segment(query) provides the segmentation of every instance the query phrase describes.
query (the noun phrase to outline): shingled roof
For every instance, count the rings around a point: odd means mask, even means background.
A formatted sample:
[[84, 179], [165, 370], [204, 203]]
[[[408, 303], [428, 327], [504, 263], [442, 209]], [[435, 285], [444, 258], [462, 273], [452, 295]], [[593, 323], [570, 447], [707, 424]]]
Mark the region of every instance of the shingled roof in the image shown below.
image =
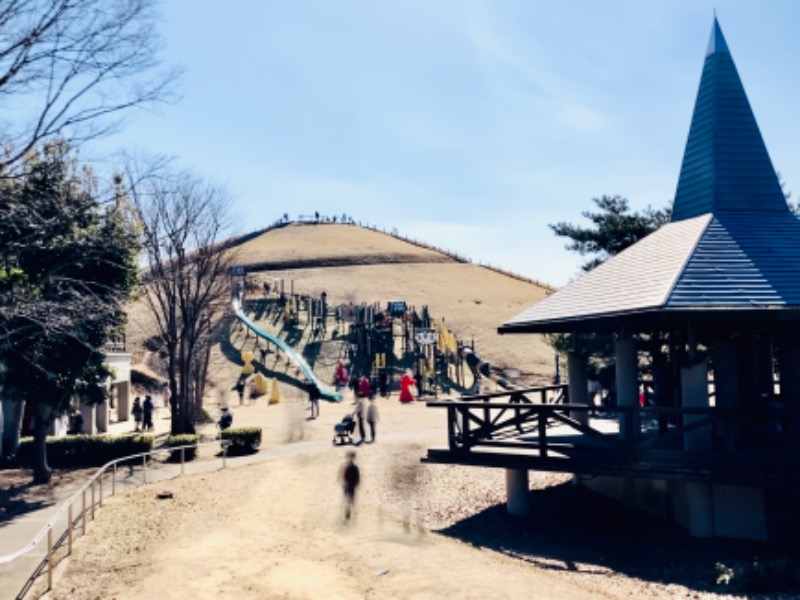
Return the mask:
[[566, 331], [639, 322], [656, 322], [679, 319], [778, 318], [800, 319], [800, 220], [789, 209], [720, 26], [715, 17], [674, 202], [673, 221], [502, 325], [500, 333]]

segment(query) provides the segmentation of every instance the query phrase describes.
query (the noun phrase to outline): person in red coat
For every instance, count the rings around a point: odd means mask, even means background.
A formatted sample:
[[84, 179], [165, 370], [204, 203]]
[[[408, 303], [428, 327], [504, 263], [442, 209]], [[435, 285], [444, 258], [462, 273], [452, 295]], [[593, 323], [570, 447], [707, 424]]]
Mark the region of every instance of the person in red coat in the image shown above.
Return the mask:
[[413, 395], [410, 389], [411, 387], [416, 385], [416, 382], [409, 372], [406, 372], [401, 379], [400, 385], [401, 387], [400, 397], [400, 401], [406, 403], [415, 401]]

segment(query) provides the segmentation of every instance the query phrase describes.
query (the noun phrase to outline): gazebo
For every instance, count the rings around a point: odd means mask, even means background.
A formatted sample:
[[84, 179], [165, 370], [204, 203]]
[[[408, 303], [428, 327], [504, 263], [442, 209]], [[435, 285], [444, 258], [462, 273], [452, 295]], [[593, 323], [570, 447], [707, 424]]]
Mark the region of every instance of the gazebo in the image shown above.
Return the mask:
[[[715, 18], [688, 137], [670, 223], [500, 326], [503, 334], [570, 333], [572, 348], [568, 355], [568, 404], [537, 406], [526, 391], [506, 395], [508, 402], [490, 409], [497, 396], [477, 398], [481, 406], [451, 407], [450, 446], [446, 451], [430, 450], [427, 461], [506, 467], [510, 505], [520, 508], [529, 470], [559, 470], [575, 473], [574, 482], [675, 521], [695, 535], [764, 539], [787, 530], [800, 482], [797, 435], [800, 419], [800, 220], [789, 208], [719, 24]], [[616, 403], [599, 409], [588, 396], [588, 337], [600, 334], [612, 340]], [[641, 402], [643, 386], [653, 388], [644, 406]]]

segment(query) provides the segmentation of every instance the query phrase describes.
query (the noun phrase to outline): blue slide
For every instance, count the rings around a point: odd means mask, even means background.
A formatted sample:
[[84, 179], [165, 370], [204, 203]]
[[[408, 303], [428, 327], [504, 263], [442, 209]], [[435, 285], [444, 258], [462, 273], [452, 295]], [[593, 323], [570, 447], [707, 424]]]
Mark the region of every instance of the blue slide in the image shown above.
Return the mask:
[[238, 302], [234, 301], [234, 310], [237, 318], [258, 336], [274, 344], [287, 354], [299, 367], [310, 382], [317, 386], [320, 391], [321, 398], [326, 400], [338, 402], [342, 400], [342, 395], [329, 389], [317, 379], [312, 370], [305, 360], [281, 339], [261, 330], [260, 328], [247, 318]]

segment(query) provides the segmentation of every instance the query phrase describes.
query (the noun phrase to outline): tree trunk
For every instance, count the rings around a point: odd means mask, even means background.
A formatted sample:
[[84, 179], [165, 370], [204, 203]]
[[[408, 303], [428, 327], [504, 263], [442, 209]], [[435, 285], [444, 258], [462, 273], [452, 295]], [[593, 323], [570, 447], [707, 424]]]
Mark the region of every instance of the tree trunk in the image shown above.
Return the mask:
[[18, 453], [23, 413], [24, 413], [25, 401], [21, 399], [7, 399], [2, 401], [2, 416], [3, 420], [2, 437], [2, 447], [0, 447], [0, 457], [12, 464], [16, 463]]
[[45, 419], [38, 419], [34, 428], [33, 443], [33, 483], [38, 484], [49, 483], [52, 476], [52, 470], [49, 466], [47, 461], [46, 440], [49, 421]]

